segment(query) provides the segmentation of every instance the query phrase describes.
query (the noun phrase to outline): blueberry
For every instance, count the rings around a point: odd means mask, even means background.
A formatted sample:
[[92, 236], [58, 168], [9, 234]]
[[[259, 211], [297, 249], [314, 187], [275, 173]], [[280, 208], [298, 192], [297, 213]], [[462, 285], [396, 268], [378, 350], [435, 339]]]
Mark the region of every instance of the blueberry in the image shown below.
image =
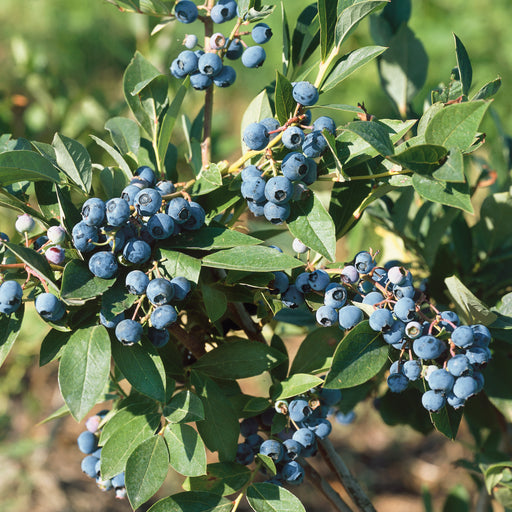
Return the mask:
[[430, 390], [423, 393], [422, 398], [422, 403], [423, 407], [429, 411], [434, 413], [439, 411], [446, 403], [446, 399], [443, 393], [438, 391]]
[[320, 131], [313, 131], [306, 136], [302, 145], [302, 151], [307, 157], [314, 158], [320, 157], [327, 148], [327, 142], [325, 138]]
[[295, 101], [300, 104], [306, 106], [310, 106], [315, 105], [319, 98], [319, 93], [317, 88], [312, 84], [306, 81], [301, 81], [303, 82], [298, 82], [294, 85], [292, 94]]
[[118, 268], [117, 260], [112, 252], [102, 251], [93, 254], [89, 261], [89, 270], [97, 277], [104, 279], [109, 279], [115, 276], [117, 272]]
[[[284, 176], [291, 181], [299, 180], [304, 178], [309, 170], [309, 166], [306, 157], [302, 153], [296, 152], [291, 152], [286, 155], [282, 162], [281, 166], [281, 170]], [[284, 133], [289, 130], [288, 128]]]
[[250, 165], [241, 170], [241, 177], [242, 181], [245, 181], [252, 178], [261, 178], [261, 174], [262, 172], [259, 168], [254, 165]]
[[269, 457], [276, 463], [282, 461], [284, 454], [284, 450], [283, 446], [281, 442], [276, 440], [267, 440], [262, 443], [258, 452]]
[[468, 359], [470, 363], [476, 367], [484, 366], [488, 363], [491, 358], [491, 352], [487, 347], [483, 347], [473, 346], [466, 350], [465, 354]]
[[289, 204], [278, 205], [270, 201], [265, 204], [264, 209], [264, 214], [266, 219], [273, 224], [277, 225], [282, 223], [287, 220], [290, 214], [290, 208]]
[[262, 123], [258, 123], [254, 122], [256, 123], [251, 123], [245, 127], [243, 134], [243, 140], [249, 149], [254, 150], [260, 150], [264, 149], [267, 145], [269, 141], [269, 134], [266, 127]]
[[390, 328], [383, 332], [383, 338], [386, 343], [390, 345], [394, 345], [402, 342], [405, 332], [405, 326], [403, 322], [399, 320], [394, 320]]
[[313, 124], [313, 131], [322, 131], [325, 129], [333, 135], [337, 134], [336, 133], [336, 127], [335, 123], [333, 119], [327, 116], [322, 116], [317, 118]]
[[252, 418], [247, 418], [243, 420], [240, 424], [240, 431], [242, 436], [248, 438], [250, 435], [257, 434], [258, 430], [258, 422], [256, 418], [254, 417], [250, 417]]
[[154, 347], [159, 348], [163, 347], [169, 342], [170, 336], [168, 331], [164, 329], [157, 329], [151, 326], [148, 330], [148, 337]]
[[402, 373], [390, 373], [387, 379], [387, 383], [390, 391], [396, 393], [400, 393], [406, 390], [408, 386], [409, 381], [407, 377]]
[[141, 264], [146, 262], [150, 259], [151, 255], [151, 248], [147, 242], [134, 238], [127, 241], [123, 249], [123, 256], [125, 260], [133, 264]]
[[307, 252], [310, 248], [297, 238], [295, 238], [292, 243], [292, 247], [293, 251], [299, 254], [303, 254]]
[[113, 198], [106, 202], [106, 215], [108, 224], [112, 226], [121, 226], [128, 221], [131, 213], [130, 210], [130, 206], [126, 200], [122, 198]]
[[393, 292], [395, 296], [396, 299], [398, 300], [404, 297], [413, 298], [415, 294], [415, 291], [413, 286], [412, 285], [408, 285], [404, 286], [394, 285], [393, 288]]
[[45, 253], [46, 258], [49, 263], [57, 265], [61, 265], [65, 259], [65, 250], [61, 246], [57, 245], [47, 249]]
[[[264, 125], [269, 133], [270, 137], [270, 140], [274, 139], [277, 135], [277, 131], [280, 127], [280, 124], [278, 120], [272, 117], [268, 117], [260, 121], [260, 123]], [[276, 132], [271, 134], [270, 132]]]
[[478, 346], [484, 347], [488, 346], [491, 340], [491, 334], [488, 328], [481, 324], [477, 324], [470, 326], [473, 332], [474, 344]]
[[198, 68], [199, 72], [212, 78], [219, 74], [221, 72], [223, 65], [221, 57], [215, 53], [206, 53], [200, 57], [198, 61]]
[[293, 185], [291, 181], [284, 176], [276, 176], [269, 179], [266, 184], [265, 189], [265, 196], [267, 200], [277, 205], [283, 205], [289, 202], [293, 194]]
[[438, 368], [440, 369], [435, 370], [428, 375], [427, 381], [431, 389], [435, 391], [441, 391], [447, 393], [451, 391], [453, 387], [455, 380], [452, 374], [442, 368]]
[[265, 200], [260, 202], [250, 201], [248, 199], [247, 205], [249, 209], [256, 217], [264, 215], [264, 208], [267, 203]]
[[348, 305], [343, 307], [339, 309], [338, 316], [338, 321], [341, 328], [346, 329], [350, 329], [354, 327], [362, 321], [364, 317], [363, 312], [357, 307], [352, 305]]
[[326, 289], [330, 282], [330, 278], [328, 273], [322, 269], [317, 269], [309, 274], [309, 279], [310, 285], [312, 290], [317, 291], [322, 291]]
[[99, 234], [97, 228], [93, 226], [88, 226], [85, 222], [81, 221], [74, 226], [72, 230], [72, 237], [73, 243], [76, 249], [82, 252], [89, 252], [95, 249], [95, 245], [94, 244], [98, 242], [99, 238]]
[[[307, 448], [312, 447], [315, 443], [315, 434], [308, 428], [301, 428], [293, 433], [292, 439], [298, 442], [303, 448]], [[303, 451], [302, 456], [305, 456]]]
[[178, 316], [175, 308], [170, 305], [164, 304], [164, 305], [157, 307], [152, 313], [150, 318], [151, 324], [154, 328], [159, 329], [165, 329], [170, 325], [176, 322]]
[[192, 201], [189, 204], [190, 212], [190, 216], [188, 220], [181, 226], [187, 230], [195, 230], [199, 229], [204, 225], [205, 221], [205, 212], [201, 205], [196, 202]]
[[357, 270], [360, 274], [367, 274], [375, 267], [375, 263], [373, 258], [369, 252], [365, 251], [360, 251], [356, 256], [354, 261], [354, 265]]
[[196, 90], [200, 90], [200, 91], [208, 89], [213, 83], [212, 78], [199, 72], [197, 72], [190, 75], [190, 85]]
[[377, 309], [369, 316], [369, 322], [370, 328], [376, 331], [385, 331], [390, 329], [394, 322], [393, 314], [387, 309]]
[[198, 44], [198, 39], [196, 35], [192, 34], [187, 34], [189, 35], [186, 35], [183, 41], [183, 45], [187, 48], [191, 50]]
[[423, 327], [420, 323], [416, 321], [411, 321], [413, 322], [408, 322], [406, 326], [405, 327], [405, 333], [407, 337], [411, 339], [415, 339], [420, 336], [423, 332]]
[[283, 442], [284, 452], [284, 456], [283, 461], [288, 462], [295, 460], [301, 453], [302, 449], [302, 445], [293, 439], [288, 439]]
[[125, 284], [130, 294], [139, 295], [144, 294], [149, 283], [149, 277], [143, 272], [139, 270], [133, 270], [126, 275]]
[[238, 444], [235, 459], [238, 464], [244, 465], [248, 465], [252, 463], [254, 459], [254, 453], [252, 447], [245, 442]]
[[223, 65], [221, 71], [213, 78], [213, 82], [215, 86], [223, 88], [228, 87], [234, 83], [236, 79], [236, 73], [235, 69], [231, 66], [227, 65]]
[[384, 301], [384, 297], [381, 293], [376, 291], [371, 291], [373, 292], [368, 293], [363, 299], [362, 303], [374, 306], [379, 303]]
[[304, 295], [297, 289], [295, 285], [290, 285], [288, 289], [283, 293], [281, 295], [281, 300], [284, 305], [289, 308], [296, 308], [300, 305], [304, 303]]
[[268, 25], [264, 23], [257, 23], [253, 28], [251, 32], [252, 38], [256, 44], [262, 44], [267, 43], [271, 39], [272, 35], [272, 31]]
[[180, 0], [175, 6], [175, 13], [176, 19], [182, 23], [189, 24], [193, 22], [197, 19], [199, 13], [196, 5], [192, 1], [188, 0]]
[[126, 319], [119, 322], [115, 328], [115, 334], [117, 339], [124, 345], [129, 346], [134, 344], [140, 341], [142, 334], [142, 326], [139, 322], [130, 319]]
[[157, 183], [156, 187], [162, 196], [174, 193], [176, 189], [172, 181], [168, 180], [162, 180]]
[[404, 363], [403, 368], [403, 374], [410, 380], [408, 381], [413, 381], [417, 380], [420, 376], [422, 367], [420, 361], [416, 360], [409, 360]]
[[446, 347], [442, 341], [430, 335], [426, 335], [418, 338], [414, 340], [413, 346], [413, 350], [417, 357], [421, 359], [436, 359], [444, 352]]
[[84, 431], [78, 436], [77, 441], [78, 447], [81, 452], [87, 455], [91, 454], [97, 449], [98, 445], [98, 439], [96, 435], [88, 431]]
[[326, 288], [324, 298], [324, 305], [332, 307], [338, 309], [344, 306], [346, 302], [347, 298], [347, 294], [346, 290], [342, 285], [333, 283]]
[[146, 294], [148, 299], [153, 305], [157, 306], [161, 306], [170, 302], [174, 297], [174, 285], [168, 280], [164, 278], [157, 278], [150, 281], [146, 289]]
[[112, 485], [116, 488], [125, 486], [125, 473], [123, 472], [115, 476], [111, 479]]
[[260, 447], [264, 441], [262, 437], [257, 434], [252, 434], [248, 436], [247, 437], [245, 442], [250, 446], [253, 451], [253, 453], [257, 453], [259, 451]]
[[393, 309], [394, 314], [396, 317], [404, 322], [408, 322], [414, 320], [415, 316], [416, 309], [416, 305], [413, 299], [407, 297], [403, 297], [396, 302]]
[[303, 468], [297, 461], [292, 461], [285, 464], [282, 469], [281, 473], [283, 480], [292, 485], [299, 485], [303, 482], [305, 473]]
[[257, 68], [262, 66], [266, 58], [266, 53], [264, 49], [260, 46], [253, 46], [246, 48], [242, 55], [242, 63], [245, 67], [250, 68]]
[[47, 321], [56, 322], [60, 320], [64, 315], [66, 311], [64, 305], [56, 296], [51, 293], [43, 293], [38, 295], [35, 301], [35, 309], [43, 319]]
[[304, 272], [300, 274], [299, 274], [295, 280], [295, 285], [300, 292], [305, 294], [310, 292], [312, 288], [311, 289], [311, 284], [309, 278], [310, 273], [308, 272]]
[[338, 411], [335, 415], [335, 420], [339, 423], [345, 425], [352, 424], [355, 419], [356, 416], [354, 411], [351, 411], [347, 413], [346, 414], [340, 411]]
[[330, 407], [338, 403], [342, 398], [342, 394], [340, 390], [336, 389], [331, 389], [321, 388], [319, 392], [320, 399], [323, 405]]
[[162, 240], [167, 238], [174, 233], [174, 222], [172, 218], [168, 215], [163, 213], [156, 213], [155, 215], [151, 216], [146, 225], [147, 230], [154, 239]]
[[254, 202], [259, 203], [265, 201], [265, 192], [266, 182], [263, 178], [259, 177], [250, 177], [242, 182], [241, 191], [242, 196], [249, 202]]
[[241, 39], [233, 39], [229, 44], [227, 48], [226, 57], [231, 60], [235, 60], [239, 59], [242, 55], [244, 50], [244, 48], [240, 40]]
[[81, 469], [85, 474], [91, 478], [96, 478], [97, 474], [96, 473], [96, 469], [95, 469], [97, 462], [99, 459], [91, 455], [88, 455], [82, 460], [81, 465]]
[[125, 319], [125, 314], [126, 313], [122, 312], [115, 316], [112, 320], [108, 320], [100, 310], [99, 319], [100, 317], [100, 323], [106, 327], [107, 328], [111, 329], [115, 328], [120, 321]]
[[[188, 75], [193, 73], [198, 70], [198, 57], [193, 51], [189, 50], [185, 50], [180, 53], [177, 58], [177, 65], [180, 70], [182, 74]], [[153, 177], [153, 182], [151, 186], [154, 186], [155, 181]]]
[[20, 285], [17, 281], [9, 280], [3, 282], [0, 286], [0, 313], [4, 314], [9, 315], [16, 311], [20, 306], [22, 302], [23, 291]]
[[[33, 246], [34, 250], [39, 251], [49, 240], [48, 236], [44, 235], [43, 235], [39, 237], [34, 241]], [[3, 245], [0, 241], [0, 249]], [[4, 241], [9, 241], [8, 239]]]
[[142, 216], [150, 216], [156, 214], [159, 210], [162, 204], [162, 197], [158, 190], [149, 188], [139, 191], [134, 200], [134, 206], [138, 214]]
[[269, 283], [269, 287], [270, 293], [275, 294], [281, 294], [285, 292], [289, 286], [289, 278], [284, 272], [278, 271], [273, 273], [274, 279]]
[[105, 216], [105, 202], [98, 198], [90, 198], [83, 204], [81, 212], [82, 218], [85, 223], [90, 226], [94, 226], [98, 227], [103, 223]]
[[189, 219], [191, 215], [190, 203], [182, 197], [178, 197], [172, 199], [168, 204], [167, 209], [167, 213], [176, 223], [181, 224], [185, 223]]
[[454, 377], [458, 377], [470, 371], [471, 366], [469, 361], [465, 354], [457, 354], [448, 360], [446, 368]]
[[176, 78], [181, 79], [185, 78], [186, 75], [187, 77], [187, 73], [182, 69], [180, 67], [179, 63], [178, 58], [177, 58], [172, 61], [170, 68], [170, 71], [172, 75]]
[[26, 213], [19, 216], [18, 217], [15, 223], [15, 229], [20, 233], [29, 233], [34, 230], [36, 224], [32, 216]]
[[313, 411], [306, 400], [302, 399], [295, 399], [290, 402], [288, 408], [288, 413], [291, 420], [298, 423], [304, 421], [307, 417], [311, 415]]
[[359, 273], [355, 266], [349, 265], [343, 268], [341, 272], [341, 279], [342, 281], [347, 283], [352, 284], [356, 283], [359, 279]]
[[466, 399], [460, 398], [455, 395], [451, 392], [446, 395], [446, 400], [449, 405], [455, 409], [459, 409], [459, 408], [464, 406]]
[[468, 326], [459, 326], [452, 332], [451, 337], [452, 342], [459, 348], [467, 348], [473, 345], [474, 341], [474, 337], [472, 328]]
[[134, 185], [130, 184], [131, 185], [126, 186], [121, 193], [121, 198], [128, 202], [129, 206], [133, 206], [135, 198], [136, 195], [140, 192], [140, 188]]
[[380, 267], [374, 267], [372, 275], [372, 278], [374, 282], [379, 284], [385, 287], [388, 283], [389, 282], [388, 277], [387, 271], [384, 268]]
[[220, 0], [212, 9], [210, 14], [213, 22], [217, 24], [223, 23], [232, 19], [237, 16], [237, 4], [235, 0]]

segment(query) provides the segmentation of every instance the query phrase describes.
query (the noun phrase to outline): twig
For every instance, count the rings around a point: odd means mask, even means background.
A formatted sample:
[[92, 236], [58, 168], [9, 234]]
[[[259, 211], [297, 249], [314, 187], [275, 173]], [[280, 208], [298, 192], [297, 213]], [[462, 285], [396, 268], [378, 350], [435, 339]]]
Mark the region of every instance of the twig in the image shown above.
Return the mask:
[[357, 481], [350, 472], [344, 462], [335, 450], [330, 440], [325, 439], [318, 442], [320, 452], [329, 466], [335, 473], [351, 498], [362, 512], [376, 512], [376, 510], [362, 489]]
[[195, 356], [193, 357], [199, 358], [206, 353], [205, 352], [204, 344], [188, 333], [184, 328], [177, 324], [172, 324], [168, 329], [169, 333], [173, 336]]

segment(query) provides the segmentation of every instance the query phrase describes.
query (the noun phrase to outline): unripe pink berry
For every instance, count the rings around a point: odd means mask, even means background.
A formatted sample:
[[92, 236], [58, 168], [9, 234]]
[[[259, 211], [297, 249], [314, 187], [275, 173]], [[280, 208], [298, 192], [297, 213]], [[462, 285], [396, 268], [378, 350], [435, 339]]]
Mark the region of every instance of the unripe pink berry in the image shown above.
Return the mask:
[[56, 265], [60, 265], [65, 259], [65, 252], [63, 248], [57, 245], [49, 248], [46, 250], [45, 255], [46, 259], [51, 263]]
[[63, 243], [66, 237], [66, 232], [62, 226], [51, 226], [47, 231], [47, 236], [50, 242], [54, 244], [58, 244]]

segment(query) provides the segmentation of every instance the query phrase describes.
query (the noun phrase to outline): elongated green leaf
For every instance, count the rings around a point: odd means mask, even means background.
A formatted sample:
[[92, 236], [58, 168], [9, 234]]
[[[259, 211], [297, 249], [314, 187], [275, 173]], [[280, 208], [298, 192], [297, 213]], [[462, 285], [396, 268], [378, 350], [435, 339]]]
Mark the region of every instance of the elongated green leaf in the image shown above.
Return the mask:
[[170, 142], [175, 123], [182, 105], [183, 100], [185, 96], [189, 82], [189, 78], [187, 78], [179, 88], [172, 101], [163, 118], [161, 128], [158, 137], [158, 144], [157, 144], [160, 161], [164, 161], [168, 146]]
[[165, 247], [174, 248], [182, 248], [203, 250], [224, 249], [235, 247], [256, 245], [261, 243], [261, 240], [227, 228], [221, 227], [203, 227], [199, 230], [195, 231], [182, 232], [179, 237], [173, 237], [165, 241]]
[[122, 10], [124, 12], [131, 12], [139, 14], [142, 13], [159, 17], [163, 15], [168, 16], [172, 14], [174, 3], [175, 5], [175, 0], [113, 0], [112, 3]]
[[448, 183], [431, 178], [431, 177], [414, 174], [412, 177], [412, 182], [415, 190], [423, 197], [428, 200], [461, 209], [470, 213], [474, 213], [469, 192], [469, 187], [467, 183]]
[[[320, 88], [323, 93], [334, 88], [349, 76], [363, 66], [382, 54], [387, 48], [380, 46], [367, 46], [355, 50], [343, 56], [328, 75], [324, 83]], [[359, 114], [360, 109], [356, 110]]]
[[249, 377], [258, 375], [280, 364], [286, 358], [282, 353], [261, 343], [242, 340], [223, 344], [202, 356], [193, 366], [196, 370], [216, 378], [232, 380], [236, 379]]
[[109, 153], [109, 154], [115, 161], [123, 172], [129, 181], [133, 176], [132, 172], [129, 166], [125, 160], [119, 152], [101, 139], [93, 135], [89, 136], [101, 147]]
[[394, 152], [394, 148], [390, 138], [391, 130], [387, 126], [380, 122], [370, 121], [357, 121], [346, 124], [343, 129], [353, 133], [362, 139], [372, 147], [380, 154], [384, 156], [391, 156]]
[[169, 453], [170, 464], [177, 472], [185, 476], [200, 476], [206, 473], [206, 453], [203, 441], [195, 429], [188, 425], [182, 424], [170, 424], [165, 427], [164, 435]]
[[436, 113], [430, 120], [425, 130], [425, 142], [432, 144], [437, 144], [449, 148], [456, 148], [464, 152], [468, 150], [476, 135], [478, 128], [485, 113], [490, 105], [490, 101], [479, 100], [475, 101], [447, 105]]
[[321, 58], [324, 62], [334, 43], [335, 31], [337, 15], [337, 2], [330, 0], [317, 0], [317, 5], [320, 29], [320, 36]]
[[313, 192], [307, 199], [293, 203], [290, 217], [288, 221], [288, 227], [292, 235], [300, 240], [306, 245], [324, 256], [331, 261], [335, 261], [336, 241], [334, 224], [331, 217], [316, 195]]
[[22, 181], [50, 181], [58, 184], [61, 180], [58, 171], [47, 159], [35, 152], [26, 150], [18, 150], [16, 151], [8, 151], [0, 154], [0, 186], [5, 186]]
[[338, 344], [343, 335], [341, 330], [336, 326], [334, 327], [318, 328], [310, 332], [302, 342], [294, 359], [289, 374], [318, 372], [320, 369], [329, 369], [331, 359]]
[[331, 152], [338, 178], [340, 182], [346, 181], [350, 179], [348, 175], [344, 171], [343, 166], [340, 159], [340, 154], [346, 153], [345, 147], [339, 148], [340, 144], [336, 140], [333, 134], [324, 129], [322, 133], [327, 143], [328, 147]]
[[86, 263], [79, 260], [71, 260], [66, 266], [62, 275], [61, 298], [68, 304], [80, 303], [100, 296], [108, 290], [115, 282], [115, 278], [111, 279], [103, 279], [93, 276]]
[[24, 313], [24, 304], [21, 304], [17, 311], [9, 315], [4, 315], [0, 316], [0, 366], [2, 365], [9, 353], [19, 333], [23, 319]]
[[85, 147], [77, 141], [60, 134], [56, 133], [53, 140], [52, 145], [55, 150], [56, 159], [59, 166], [73, 182], [81, 188], [86, 193], [90, 192], [92, 181], [92, 165], [90, 156]]
[[206, 475], [187, 478], [183, 484], [183, 488], [188, 491], [206, 491], [214, 493], [218, 495], [224, 496], [232, 494], [238, 491], [249, 481], [251, 474], [250, 470], [245, 466], [236, 463], [228, 462], [208, 464]]
[[350, 221], [353, 227], [357, 222], [352, 222], [354, 213], [363, 201], [371, 192], [371, 187], [362, 181], [354, 181], [349, 183], [337, 182], [334, 183], [331, 193], [331, 200], [329, 206], [329, 213], [335, 224], [336, 236], [337, 240], [340, 236], [339, 234], [343, 232]]
[[[341, 104], [329, 104], [325, 105], [321, 105], [321, 108], [324, 109], [338, 111], [347, 112], [351, 112], [357, 114], [364, 114], [364, 112], [360, 107], [356, 107], [351, 105]], [[320, 108], [320, 105], [316, 105], [316, 106], [309, 107], [313, 109], [317, 108]]]
[[320, 42], [320, 33], [317, 6], [314, 4], [310, 4], [301, 12], [297, 20], [292, 37], [292, 63], [295, 69], [300, 67], [311, 55], [318, 46]]
[[289, 67], [291, 51], [291, 45], [289, 25], [288, 22], [284, 5], [284, 1], [281, 1], [282, 30], [283, 38], [282, 62], [283, 64], [283, 75], [287, 76]]
[[21, 213], [27, 213], [33, 217], [39, 220], [44, 226], [48, 226], [48, 222], [45, 217], [41, 213], [27, 205], [22, 201], [11, 194], [6, 190], [0, 187], [0, 206], [8, 208], [17, 211]]
[[126, 465], [125, 478], [125, 482], [128, 498], [134, 510], [147, 501], [156, 493], [164, 481], [168, 471], [169, 461], [169, 455], [163, 438], [159, 435], [155, 435], [141, 443], [132, 453], [127, 460]]
[[112, 348], [112, 354], [116, 364], [132, 386], [140, 392], [160, 402], [165, 402], [166, 398], [165, 384], [166, 386], [165, 370], [161, 359], [158, 353], [151, 343], [144, 341], [140, 344], [135, 344], [131, 346], [124, 346], [120, 343], [113, 343]]
[[24, 263], [34, 271], [45, 279], [50, 287], [58, 294], [59, 291], [57, 286], [54, 282], [54, 277], [53, 272], [46, 258], [32, 249], [24, 247], [24, 246], [8, 242], [3, 242], [3, 245], [19, 260]]
[[204, 408], [202, 402], [197, 395], [189, 390], [178, 392], [165, 407], [163, 413], [167, 420], [173, 423], [186, 423], [204, 420]]
[[204, 168], [201, 168], [197, 176], [197, 180], [194, 184], [190, 192], [196, 196], [204, 195], [219, 189], [222, 185], [222, 177], [220, 169], [218, 165], [212, 163]]
[[471, 86], [472, 80], [472, 68], [470, 60], [465, 47], [458, 37], [453, 33], [455, 44], [455, 49], [456, 53], [457, 65], [459, 70], [460, 78], [462, 85], [463, 94], [468, 95]]
[[160, 415], [155, 414], [142, 414], [135, 416], [132, 420], [116, 429], [104, 444], [101, 453], [101, 475], [103, 479], [111, 478], [125, 470], [128, 459], [135, 449], [145, 441], [154, 437], [154, 431], [159, 425]]
[[289, 398], [304, 393], [310, 389], [323, 383], [323, 379], [309, 374], [297, 373], [282, 381], [272, 386], [270, 390], [270, 394], [273, 401]]
[[430, 413], [431, 420], [435, 428], [441, 433], [450, 439], [455, 440], [462, 417], [463, 413], [461, 409], [455, 411], [452, 407], [446, 406], [436, 413]]
[[379, 333], [372, 330], [367, 321], [363, 321], [350, 331], [340, 343], [337, 348], [333, 357], [331, 369], [326, 378], [324, 387], [330, 389], [341, 389], [356, 386], [369, 380], [380, 371], [387, 361], [389, 346], [383, 342]]
[[160, 254], [163, 258], [158, 258], [161, 264], [169, 274], [172, 277], [180, 276], [184, 277], [190, 281], [196, 283], [198, 282], [201, 269], [201, 261], [193, 257], [178, 251], [172, 251], [164, 249], [160, 249]]
[[109, 131], [112, 140], [115, 145], [121, 154], [130, 154], [135, 157], [138, 153], [140, 146], [140, 129], [136, 122], [131, 119], [122, 117], [115, 117], [108, 120], [105, 125], [105, 129]]
[[62, 332], [52, 328], [42, 341], [40, 351], [39, 366], [45, 365], [58, 358], [62, 355], [65, 346], [70, 337], [70, 332]]
[[489, 82], [482, 87], [475, 95], [472, 99], [472, 101], [489, 99], [490, 98], [497, 93], [501, 86], [502, 81], [499, 75], [497, 78]]
[[69, 339], [63, 352], [60, 364], [58, 377], [61, 393], [74, 418], [80, 421], [97, 402], [102, 395], [109, 378], [111, 352], [109, 336], [104, 326], [99, 325], [76, 330]]
[[292, 257], [268, 247], [260, 246], [253, 246], [251, 247], [235, 247], [231, 249], [223, 250], [207, 256], [202, 260], [202, 264], [207, 267], [222, 268], [228, 270], [251, 270], [254, 272], [264, 272], [289, 269], [301, 266], [302, 262]]
[[233, 506], [233, 502], [217, 494], [199, 491], [179, 493], [163, 499], [154, 504], [147, 512], [230, 512]]
[[227, 297], [222, 291], [206, 284], [202, 284], [201, 289], [203, 298], [203, 302], [207, 314], [211, 322], [215, 322], [223, 316], [227, 309]]
[[408, 169], [421, 174], [431, 174], [432, 172], [440, 167], [440, 161], [447, 156], [447, 150], [442, 146], [427, 144], [421, 144], [419, 145], [412, 146], [399, 153], [394, 155], [391, 160], [401, 165], [404, 169]]
[[274, 98], [275, 104], [276, 116], [282, 126], [291, 118], [295, 110], [297, 104], [292, 95], [293, 88], [289, 80], [276, 70], [275, 100]]
[[196, 422], [197, 429], [209, 450], [218, 452], [221, 461], [231, 461], [235, 458], [237, 446], [237, 442], [240, 430], [238, 418], [231, 403], [218, 385], [212, 380], [196, 371], [192, 371], [191, 376], [193, 384], [203, 403], [205, 416], [205, 420]]
[[446, 160], [441, 167], [440, 167], [432, 173], [432, 177], [442, 181], [461, 183], [465, 182], [463, 154], [459, 150], [451, 149]]
[[121, 282], [117, 282], [111, 287], [102, 293], [101, 307], [101, 311], [107, 320], [112, 320], [114, 317], [130, 308], [138, 297], [135, 295], [128, 292], [125, 284]]
[[43, 420], [38, 423], [37, 425], [42, 425], [49, 422], [66, 416], [70, 414], [69, 408], [68, 408], [66, 404], [65, 404], [52, 413]]
[[247, 490], [247, 499], [252, 509], [256, 512], [305, 512], [304, 507], [298, 498], [290, 492], [282, 487], [268, 483], [253, 483]]

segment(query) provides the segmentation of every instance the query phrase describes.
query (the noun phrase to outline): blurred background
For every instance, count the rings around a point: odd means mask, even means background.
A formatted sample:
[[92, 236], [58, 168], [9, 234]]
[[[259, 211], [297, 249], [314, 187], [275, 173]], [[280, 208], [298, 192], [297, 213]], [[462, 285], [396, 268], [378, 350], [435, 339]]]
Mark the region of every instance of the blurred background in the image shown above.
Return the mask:
[[[89, 149], [95, 163], [105, 158], [88, 134], [106, 137], [105, 121], [114, 115], [128, 115], [122, 93], [122, 73], [137, 49], [166, 74], [170, 63], [183, 48], [181, 42], [186, 33], [200, 34], [201, 24], [183, 25], [172, 22], [151, 38], [150, 33], [159, 20], [132, 14], [123, 14], [104, 0], [1, 0], [0, 17], [3, 21], [0, 33], [0, 133], [50, 143], [56, 131], [77, 139]], [[69, 418], [38, 424], [62, 404], [57, 383], [57, 366], [53, 363], [39, 369], [38, 351], [47, 326], [31, 311], [31, 316], [0, 373], [0, 511], [62, 512], [113, 511], [130, 510], [127, 502], [117, 502], [111, 493], [102, 493], [80, 470], [81, 455], [76, 446], [76, 436], [85, 428]], [[466, 471], [455, 467], [454, 461], [468, 456], [471, 439], [463, 423], [457, 442], [449, 442], [436, 433], [424, 436], [407, 427], [387, 427], [370, 402], [356, 407], [357, 418], [354, 424], [336, 427], [332, 441], [367, 490], [379, 512], [424, 511], [422, 496], [430, 493], [434, 510], [457, 511], [456, 504], [469, 499], [476, 508], [478, 500], [475, 483]], [[500, 74], [504, 84], [481, 128], [489, 136], [484, 155], [501, 176], [507, 173], [508, 158], [503, 143], [505, 133], [512, 133], [511, 104], [508, 96], [512, 79], [512, 38], [510, 34], [511, 0], [414, 0], [410, 25], [424, 45], [430, 58], [427, 83], [415, 100], [415, 111], [420, 113], [431, 89], [449, 80], [451, 69], [456, 65], [452, 31], [462, 40], [472, 60], [474, 91]], [[214, 131], [214, 161], [226, 159], [231, 161], [239, 155], [239, 128], [241, 117], [250, 100], [274, 78], [274, 69], [281, 69], [281, 43], [276, 36], [266, 47], [268, 59], [262, 68], [252, 71], [235, 64], [238, 74], [236, 86], [215, 92]], [[364, 102], [369, 112], [381, 118], [398, 117], [393, 105], [381, 89], [374, 61], [322, 98], [325, 103], [355, 104]], [[400, 240], [365, 231], [364, 221], [341, 243], [339, 260], [360, 250], [369, 237], [385, 249], [387, 258], [408, 259]], [[296, 491], [310, 512], [330, 509], [306, 484]], [[346, 44], [345, 51], [373, 43], [365, 20]], [[187, 96], [183, 111], [193, 120], [201, 106], [202, 94], [192, 90]], [[290, 27], [309, 1], [284, 0]], [[16, 237], [12, 229], [14, 214], [1, 210], [0, 230]], [[170, 473], [160, 495], [179, 492], [181, 481]], [[245, 384], [252, 394], [265, 393], [264, 383], [252, 381]], [[286, 338], [291, 354], [297, 348], [297, 331]], [[280, 34], [279, 12], [267, 21]], [[172, 140], [176, 145], [185, 144], [179, 125]], [[349, 114], [334, 116], [338, 124], [352, 120]], [[448, 508], [444, 505], [447, 495], [451, 495]], [[326, 478], [329, 472], [317, 464]], [[173, 79], [171, 87], [179, 87], [178, 81]]]

